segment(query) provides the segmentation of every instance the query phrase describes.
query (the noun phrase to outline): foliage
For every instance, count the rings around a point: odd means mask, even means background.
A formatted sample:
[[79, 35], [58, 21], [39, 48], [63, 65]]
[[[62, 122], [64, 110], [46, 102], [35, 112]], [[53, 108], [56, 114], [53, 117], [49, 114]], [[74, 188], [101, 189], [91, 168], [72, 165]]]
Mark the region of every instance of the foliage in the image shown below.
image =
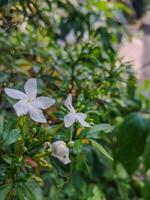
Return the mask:
[[[136, 92], [136, 81], [129, 63], [123, 63], [121, 59], [117, 57], [117, 51], [124, 33], [123, 26], [126, 21], [124, 13], [130, 13], [129, 9], [122, 4], [118, 3], [113, 4], [104, 0], [83, 0], [78, 1], [70, 0], [28, 0], [17, 0], [13, 1], [1, 1], [0, 20], [0, 94], [0, 107], [1, 111], [0, 120], [0, 199], [43, 200], [49, 199], [58, 200], [62, 199], [81, 200], [107, 200], [149, 199], [149, 147], [149, 116], [145, 112], [143, 97], [138, 98]], [[4, 94], [4, 87], [22, 90], [25, 80], [35, 76], [38, 82], [38, 91], [41, 96], [52, 96], [58, 101], [55, 105], [44, 112], [48, 122], [47, 124], [34, 123], [27, 115], [17, 117], [12, 107], [13, 101]], [[87, 120], [92, 127], [84, 128], [77, 123], [69, 129], [64, 127], [63, 119], [67, 111], [64, 105], [64, 99], [72, 92], [76, 111], [89, 114]], [[52, 142], [63, 139], [70, 151], [71, 164], [65, 165], [51, 155], [44, 147], [45, 142]]]

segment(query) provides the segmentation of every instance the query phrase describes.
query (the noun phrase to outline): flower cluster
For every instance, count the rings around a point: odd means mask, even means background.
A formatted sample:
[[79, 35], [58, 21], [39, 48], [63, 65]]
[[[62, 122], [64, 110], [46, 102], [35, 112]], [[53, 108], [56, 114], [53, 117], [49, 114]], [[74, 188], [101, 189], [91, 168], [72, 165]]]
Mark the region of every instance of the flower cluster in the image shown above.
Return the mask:
[[[49, 108], [50, 107], [56, 103], [57, 102], [53, 99], [49, 97], [45, 97], [43, 96], [37, 97], [37, 82], [35, 78], [30, 78], [25, 84], [24, 89], [25, 93], [15, 89], [5, 88], [5, 93], [11, 98], [19, 100], [18, 102], [13, 105], [14, 108], [17, 115], [17, 116], [21, 116], [29, 113], [30, 116], [33, 121], [41, 123], [46, 123], [47, 121], [42, 111]], [[90, 127], [90, 125], [84, 120], [87, 118], [87, 114], [76, 112], [75, 109], [72, 104], [72, 96], [73, 95], [69, 94], [64, 104], [69, 111], [69, 112], [64, 118], [64, 124], [66, 128], [68, 128], [72, 126], [75, 122], [79, 122], [83, 127]], [[67, 165], [70, 161], [69, 156], [69, 150], [65, 142], [61, 141], [57, 141], [49, 145], [52, 151], [52, 156], [53, 156], [57, 158], [62, 162]]]

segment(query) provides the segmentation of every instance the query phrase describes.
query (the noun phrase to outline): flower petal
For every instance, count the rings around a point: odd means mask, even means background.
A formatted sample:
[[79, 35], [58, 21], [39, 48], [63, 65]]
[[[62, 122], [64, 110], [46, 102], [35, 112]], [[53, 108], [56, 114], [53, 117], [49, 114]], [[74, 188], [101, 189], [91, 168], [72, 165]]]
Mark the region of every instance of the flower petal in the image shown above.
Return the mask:
[[67, 164], [71, 162], [71, 160], [69, 158], [69, 148], [67, 147], [65, 142], [61, 141], [57, 141], [53, 143], [52, 144], [52, 152], [53, 150], [52, 155], [53, 156], [57, 158], [62, 162], [65, 164]]
[[32, 120], [40, 123], [46, 123], [47, 121], [43, 114], [41, 110], [35, 107], [30, 105], [29, 109], [29, 113]]
[[66, 156], [65, 158], [60, 156], [53, 153], [52, 155], [58, 159], [66, 165], [67, 164], [71, 162], [71, 159], [70, 161], [69, 157]]
[[25, 92], [29, 99], [30, 98], [32, 100], [34, 100], [36, 98], [37, 92], [37, 82], [35, 78], [31, 78], [28, 80], [27, 81], [25, 84], [24, 88]]
[[29, 110], [29, 105], [28, 105], [26, 100], [20, 100], [20, 101], [14, 104], [13, 106], [17, 115], [17, 116], [21, 116], [25, 114], [27, 114], [27, 113]]
[[67, 107], [70, 112], [75, 112], [75, 110], [73, 106], [72, 105], [72, 94], [69, 94], [66, 100], [65, 99], [65, 103], [64, 103], [66, 107]]
[[87, 114], [81, 113], [76, 113], [75, 116], [76, 118], [80, 123], [83, 127], [90, 127], [90, 125], [84, 120], [87, 118]]
[[73, 122], [74, 124], [76, 117], [75, 119], [75, 114], [74, 114], [70, 112], [70, 113], [67, 114], [64, 118], [65, 127], [67, 128], [73, 125]]
[[20, 91], [15, 89], [5, 88], [5, 90], [4, 90], [6, 94], [10, 97], [14, 99], [27, 99], [27, 98], [26, 94]]
[[32, 102], [33, 105], [38, 108], [43, 109], [47, 109], [48, 108], [54, 104], [55, 104], [55, 100], [51, 98], [47, 97], [37, 97], [35, 101]]

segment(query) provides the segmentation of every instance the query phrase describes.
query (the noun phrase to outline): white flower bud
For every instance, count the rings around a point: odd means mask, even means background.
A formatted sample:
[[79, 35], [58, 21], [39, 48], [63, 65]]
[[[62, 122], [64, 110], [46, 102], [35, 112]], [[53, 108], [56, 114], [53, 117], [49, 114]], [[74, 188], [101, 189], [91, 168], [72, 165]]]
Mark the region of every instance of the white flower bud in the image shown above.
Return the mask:
[[69, 158], [69, 148], [67, 147], [65, 142], [61, 141], [57, 141], [53, 143], [52, 144], [52, 156], [56, 157], [57, 158], [62, 162], [65, 164], [67, 164], [71, 162], [71, 160]]

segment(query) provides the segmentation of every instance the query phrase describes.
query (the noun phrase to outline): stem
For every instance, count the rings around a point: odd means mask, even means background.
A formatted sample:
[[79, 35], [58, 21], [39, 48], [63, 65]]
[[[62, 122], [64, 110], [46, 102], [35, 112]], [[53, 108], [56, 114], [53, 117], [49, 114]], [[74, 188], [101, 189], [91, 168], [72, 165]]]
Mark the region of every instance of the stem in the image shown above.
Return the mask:
[[73, 137], [74, 128], [75, 127], [71, 126], [70, 131], [70, 141], [72, 141]]

